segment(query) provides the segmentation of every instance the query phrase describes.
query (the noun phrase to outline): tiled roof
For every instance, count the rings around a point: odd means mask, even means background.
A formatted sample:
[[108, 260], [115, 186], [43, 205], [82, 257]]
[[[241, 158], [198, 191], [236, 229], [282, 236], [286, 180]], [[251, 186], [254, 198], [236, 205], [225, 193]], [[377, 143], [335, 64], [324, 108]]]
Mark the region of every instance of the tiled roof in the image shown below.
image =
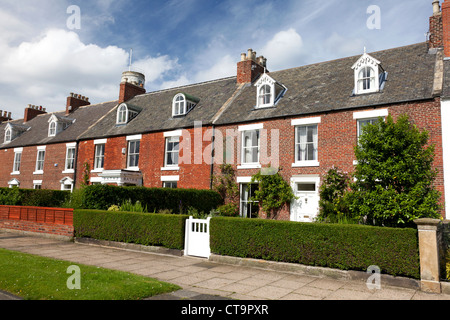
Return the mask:
[[256, 121], [271, 118], [306, 115], [355, 108], [361, 108], [394, 103], [432, 98], [436, 54], [430, 54], [426, 43], [412, 45], [373, 53], [369, 54], [380, 61], [384, 70], [388, 72], [387, 82], [382, 92], [356, 96], [352, 96], [354, 85], [354, 72], [351, 67], [361, 56], [357, 56], [280, 71], [269, 73], [269, 76], [286, 87], [287, 91], [284, 96], [275, 107], [256, 110], [256, 87], [248, 85], [227, 109], [223, 113], [215, 124], [221, 124]]
[[[29, 121], [25, 125], [31, 128], [15, 139], [10, 143], [4, 145], [4, 139], [5, 129], [7, 122], [0, 124], [0, 149], [21, 147], [39, 145], [70, 142], [75, 142], [81, 134], [94, 125], [96, 121], [97, 121], [117, 105], [117, 101], [109, 102], [81, 107], [67, 117], [76, 121], [65, 130], [53, 137], [48, 137], [49, 118], [54, 115], [60, 118], [66, 118], [65, 111], [40, 115]], [[23, 119], [11, 121], [11, 123], [18, 124], [23, 124]]]

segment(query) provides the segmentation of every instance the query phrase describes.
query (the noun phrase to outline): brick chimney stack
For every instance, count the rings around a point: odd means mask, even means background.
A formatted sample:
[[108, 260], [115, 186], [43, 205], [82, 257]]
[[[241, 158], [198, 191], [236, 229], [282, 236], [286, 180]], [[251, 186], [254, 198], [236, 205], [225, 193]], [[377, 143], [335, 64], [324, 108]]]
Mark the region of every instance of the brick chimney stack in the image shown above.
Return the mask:
[[0, 123], [5, 122], [12, 120], [11, 116], [11, 112], [4, 111], [0, 110]]
[[446, 57], [450, 57], [450, 1], [448, 0], [444, 0], [446, 1], [442, 3], [442, 10], [441, 14], [442, 16], [442, 20], [443, 40], [444, 54]]
[[439, 0], [434, 0], [432, 4], [433, 4], [433, 14], [430, 18], [430, 24], [429, 37], [428, 44], [430, 49], [435, 48], [441, 48], [444, 46], [443, 39], [443, 19], [441, 10]]
[[241, 55], [241, 60], [237, 66], [237, 80], [238, 84], [248, 83], [252, 83], [258, 76], [268, 70], [265, 70], [267, 62], [267, 59], [262, 56], [256, 58], [256, 52], [249, 48], [247, 54], [243, 53]]
[[138, 95], [145, 94], [147, 90], [144, 88], [145, 82], [145, 77], [142, 73], [131, 71], [123, 72], [120, 87], [119, 101], [118, 102], [119, 104], [127, 101]]
[[72, 113], [82, 106], [90, 105], [89, 98], [82, 96], [78, 94], [70, 93], [70, 95], [67, 99], [66, 110], [66, 115], [68, 115]]
[[31, 104], [25, 109], [24, 118], [24, 123], [25, 123], [33, 119], [39, 115], [47, 113], [45, 108], [41, 107], [43, 106], [39, 106], [31, 105]]

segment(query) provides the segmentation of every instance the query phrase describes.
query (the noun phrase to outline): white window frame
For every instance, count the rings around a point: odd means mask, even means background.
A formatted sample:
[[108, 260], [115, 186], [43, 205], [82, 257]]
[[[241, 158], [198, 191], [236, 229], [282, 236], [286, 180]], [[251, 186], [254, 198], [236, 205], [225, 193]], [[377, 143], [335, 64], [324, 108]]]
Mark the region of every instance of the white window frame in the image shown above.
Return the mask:
[[175, 183], [176, 184], [176, 188], [178, 188], [178, 182], [180, 181], [180, 177], [178, 176], [162, 176], [161, 179], [162, 184], [163, 188], [174, 188], [172, 187], [166, 186], [166, 184], [171, 184]]
[[49, 129], [48, 136], [51, 137], [55, 137], [57, 133], [57, 129], [58, 125], [56, 121], [51, 121], [49, 125]]
[[[321, 117], [314, 117], [316, 118], [295, 119], [291, 121], [291, 125], [295, 128], [294, 132], [295, 136], [294, 138], [295, 144], [294, 156], [295, 156], [294, 162], [291, 167], [320, 167], [319, 156], [319, 125], [321, 122]], [[308, 161], [298, 161], [298, 150], [297, 145], [299, 144], [298, 139], [298, 129], [302, 127], [310, 127], [313, 126], [317, 126], [317, 143], [316, 160]]]
[[5, 131], [5, 136], [4, 143], [10, 143], [12, 140], [12, 129], [9, 127], [7, 127]]
[[[241, 169], [261, 168], [260, 160], [261, 150], [261, 131], [265, 126], [262, 124], [254, 124], [252, 125], [239, 126], [238, 130], [241, 134], [241, 144], [240, 148], [241, 156], [240, 155], [241, 161], [241, 165], [236, 168]], [[248, 147], [245, 146], [245, 135], [250, 132], [254, 132], [259, 135], [258, 140], [258, 146], [254, 146]], [[245, 155], [245, 149], [249, 149], [247, 148], [257, 149], [257, 162], [246, 162]]]
[[[260, 78], [255, 85], [257, 88], [257, 98], [256, 107], [257, 109], [262, 108], [266, 108], [273, 107], [275, 103], [275, 85], [276, 81], [266, 74], [263, 74]], [[265, 89], [268, 88], [269, 92]]]
[[[245, 218], [252, 218], [251, 216], [249, 217], [247, 212], [244, 215], [244, 206], [245, 204], [245, 208], [248, 204], [259, 206], [259, 202], [257, 201], [250, 201], [252, 191], [251, 187], [256, 185], [257, 187], [258, 183], [252, 183], [249, 181], [247, 182], [241, 182], [239, 185], [240, 190], [239, 209], [239, 213], [240, 217]], [[245, 186], [247, 186], [247, 195], [247, 199], [244, 199], [244, 198]], [[249, 189], [250, 191], [249, 193], [248, 191]]]
[[[179, 166], [179, 161], [180, 141], [180, 137], [178, 136], [172, 136], [170, 137], [166, 137], [165, 140], [164, 164], [164, 168], [178, 168]], [[169, 158], [169, 154], [173, 154], [175, 155], [177, 160], [176, 163], [169, 164], [168, 162]], [[173, 143], [174, 147], [174, 149], [169, 151], [169, 145]], [[175, 148], [176, 144], [178, 148]]]
[[[35, 175], [39, 175], [44, 173], [44, 169], [46, 152], [46, 147], [44, 146], [42, 147], [38, 147], [37, 150], [37, 154], [36, 161], [35, 170], [33, 174]], [[40, 156], [42, 155], [43, 154], [42, 160]]]
[[[33, 189], [42, 189], [42, 185], [43, 181], [41, 180], [34, 180], [33, 183]], [[36, 187], [39, 186], [39, 188]]]
[[172, 114], [174, 117], [178, 116], [182, 116], [186, 114], [187, 112], [187, 100], [185, 95], [181, 93], [178, 94], [174, 96], [172, 107]]
[[[76, 152], [76, 143], [71, 143], [66, 145], [66, 151], [65, 166], [65, 170], [61, 173], [74, 173], [75, 168]], [[69, 158], [71, 149], [72, 151], [73, 149], [73, 158]], [[71, 168], [69, 168], [69, 164], [73, 164], [71, 166]]]
[[[365, 94], [369, 93], [380, 92], [380, 82], [379, 78], [380, 74], [380, 68], [381, 62], [375, 59], [369, 55], [365, 52], [352, 67], [354, 71], [354, 91], [355, 95]], [[361, 76], [366, 68], [370, 68], [374, 74], [370, 78], [364, 78]], [[360, 87], [360, 83], [363, 81], [367, 81], [369, 79], [369, 83], [371, 83], [370, 88], [365, 89]], [[373, 79], [373, 87], [372, 82], [370, 79]]]
[[20, 175], [21, 160], [23, 152], [23, 148], [18, 148], [14, 149], [15, 156], [14, 154], [13, 172], [10, 174], [13, 175]]
[[128, 120], [128, 111], [129, 113], [128, 107], [126, 104], [122, 104], [120, 105], [119, 106], [117, 112], [116, 124], [118, 125], [127, 124]]
[[[127, 139], [128, 143], [127, 152], [127, 170], [135, 171], [139, 171], [140, 149], [141, 149], [140, 146], [141, 139], [133, 139], [129, 138], [131, 139]], [[136, 152], [132, 153], [131, 152], [131, 148], [132, 144], [137, 144], [135, 143], [139, 143], [139, 151], [137, 154]], [[131, 158], [137, 156], [137, 165], [135, 166], [130, 166]]]
[[[101, 139], [99, 140], [95, 140], [94, 143], [94, 168], [93, 168], [92, 172], [103, 172], [104, 170], [104, 166], [106, 147], [107, 139]], [[98, 152], [101, 147], [103, 152], [101, 154]], [[98, 165], [98, 164], [101, 158], [101, 166]]]

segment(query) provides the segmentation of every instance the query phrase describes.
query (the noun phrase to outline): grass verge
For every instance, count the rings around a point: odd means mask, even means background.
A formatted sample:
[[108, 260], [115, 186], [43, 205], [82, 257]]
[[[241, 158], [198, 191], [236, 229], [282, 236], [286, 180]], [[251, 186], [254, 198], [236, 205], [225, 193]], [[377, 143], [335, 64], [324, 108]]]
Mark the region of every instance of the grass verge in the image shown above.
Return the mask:
[[[28, 300], [138, 300], [168, 292], [172, 292], [181, 289], [178, 286], [138, 275], [68, 262], [0, 249], [0, 289]], [[79, 282], [82, 288], [70, 290], [67, 283], [72, 284], [74, 273], [68, 273], [68, 268], [73, 265], [78, 266], [80, 271]]]

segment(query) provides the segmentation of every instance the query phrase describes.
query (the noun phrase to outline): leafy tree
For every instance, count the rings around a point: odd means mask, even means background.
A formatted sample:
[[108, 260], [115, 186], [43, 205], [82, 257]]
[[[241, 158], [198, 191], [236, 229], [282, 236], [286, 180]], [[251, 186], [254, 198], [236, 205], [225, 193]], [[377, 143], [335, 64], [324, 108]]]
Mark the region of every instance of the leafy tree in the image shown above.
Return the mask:
[[264, 172], [271, 172], [271, 170], [264, 170], [253, 176], [251, 182], [260, 184], [251, 200], [254, 201], [258, 201], [261, 208], [267, 215], [267, 219], [275, 219], [283, 206], [296, 198], [291, 187], [283, 178], [277, 170], [275, 174], [264, 174]]
[[348, 203], [348, 194], [350, 183], [350, 175], [340, 170], [339, 168], [334, 167], [327, 172], [327, 173], [324, 177], [319, 191], [320, 195], [319, 207], [320, 211], [317, 220], [318, 222], [341, 223], [349, 223], [353, 220], [350, 213]]
[[420, 132], [416, 126], [410, 123], [407, 115], [401, 115], [395, 123], [390, 115], [384, 122], [381, 118], [377, 123], [365, 126], [355, 150], [355, 154], [358, 162], [354, 174], [355, 182], [351, 183], [352, 194], [349, 208], [355, 218], [360, 218], [364, 223], [387, 226], [412, 226], [415, 219], [424, 217], [439, 218], [440, 207], [439, 203], [440, 193], [432, 186], [438, 170], [432, 168], [435, 146], [428, 144], [429, 136], [427, 131]]
[[224, 164], [220, 166], [220, 174], [213, 176], [213, 190], [219, 193], [223, 199], [224, 203], [231, 203], [239, 206], [239, 187], [236, 181], [236, 176], [234, 168], [229, 164]]

